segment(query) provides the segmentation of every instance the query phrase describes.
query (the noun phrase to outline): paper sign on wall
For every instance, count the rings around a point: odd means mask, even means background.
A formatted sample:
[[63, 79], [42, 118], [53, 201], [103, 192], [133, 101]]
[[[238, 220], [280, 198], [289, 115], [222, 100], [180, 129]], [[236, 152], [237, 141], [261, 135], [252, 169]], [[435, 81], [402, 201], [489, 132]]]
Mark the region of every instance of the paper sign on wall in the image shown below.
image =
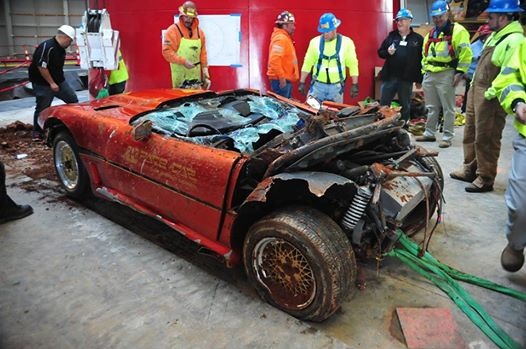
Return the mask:
[[[232, 14], [230, 15], [199, 15], [199, 25], [201, 29], [205, 34], [208, 59], [209, 66], [228, 66], [241, 67], [241, 18], [240, 14]], [[174, 16], [174, 23], [178, 23], [178, 16]], [[164, 42], [164, 35], [166, 30], [162, 30], [162, 39]]]
[[241, 18], [240, 14], [232, 14], [230, 15], [199, 15], [200, 26], [206, 37], [206, 44], [208, 56], [208, 61], [210, 66], [241, 66]]

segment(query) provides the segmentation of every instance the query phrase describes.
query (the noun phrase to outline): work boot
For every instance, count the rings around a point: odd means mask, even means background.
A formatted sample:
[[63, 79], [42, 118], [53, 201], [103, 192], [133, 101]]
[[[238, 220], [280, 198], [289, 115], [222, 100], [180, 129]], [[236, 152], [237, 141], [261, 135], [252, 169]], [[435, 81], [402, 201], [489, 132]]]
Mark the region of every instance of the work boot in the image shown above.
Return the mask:
[[462, 170], [457, 170], [452, 172], [449, 174], [451, 178], [458, 180], [467, 182], [471, 183], [472, 182], [476, 179], [476, 175], [475, 174], [466, 172], [464, 169], [460, 169]]
[[15, 205], [10, 207], [2, 209], [1, 208], [0, 217], [0, 224], [6, 222], [23, 218], [32, 214], [33, 210], [31, 206], [27, 205]]
[[524, 264], [524, 257], [523, 250], [516, 250], [508, 243], [502, 253], [501, 258], [501, 264], [503, 268], [507, 271], [511, 272], [515, 272], [521, 269]]
[[42, 132], [34, 130], [33, 132], [32, 130], [32, 141], [37, 142], [43, 140], [44, 136]]
[[438, 146], [440, 147], [438, 148], [447, 148], [451, 146], [452, 142], [449, 140], [442, 140], [443, 141], [440, 141]]
[[465, 187], [465, 192], [476, 193], [489, 192], [493, 191], [493, 182], [488, 182], [490, 181], [485, 180], [479, 176], [472, 183]]
[[419, 136], [415, 137], [415, 140], [418, 142], [435, 142], [437, 137], [433, 136], [421, 135], [423, 136]]

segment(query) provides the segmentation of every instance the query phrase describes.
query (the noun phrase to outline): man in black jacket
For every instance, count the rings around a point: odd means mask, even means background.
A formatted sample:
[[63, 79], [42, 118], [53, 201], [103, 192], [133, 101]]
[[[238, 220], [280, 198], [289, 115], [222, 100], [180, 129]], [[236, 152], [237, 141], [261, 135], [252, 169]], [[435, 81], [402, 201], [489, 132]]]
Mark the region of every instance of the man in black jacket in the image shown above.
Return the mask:
[[412, 93], [413, 82], [420, 84], [422, 80], [421, 64], [422, 54], [423, 37], [413, 31], [410, 25], [413, 18], [412, 14], [409, 10], [402, 8], [398, 12], [395, 18], [397, 25], [397, 30], [391, 31], [378, 50], [378, 55], [386, 61], [380, 74], [382, 80], [380, 105], [390, 105], [395, 95], [398, 94], [398, 98], [402, 108], [401, 112], [403, 120], [408, 122], [410, 117], [410, 101]]
[[28, 69], [29, 75], [29, 80], [31, 81], [36, 98], [36, 104], [33, 123], [33, 139], [42, 138], [42, 130], [37, 122], [38, 116], [41, 111], [51, 105], [54, 97], [58, 97], [66, 103], [77, 103], [78, 99], [74, 91], [70, 86], [65, 79], [63, 69], [65, 61], [66, 53], [65, 49], [70, 46], [75, 38], [75, 29], [68, 25], [62, 25], [58, 30], [56, 36], [41, 43], [34, 52], [32, 62]]

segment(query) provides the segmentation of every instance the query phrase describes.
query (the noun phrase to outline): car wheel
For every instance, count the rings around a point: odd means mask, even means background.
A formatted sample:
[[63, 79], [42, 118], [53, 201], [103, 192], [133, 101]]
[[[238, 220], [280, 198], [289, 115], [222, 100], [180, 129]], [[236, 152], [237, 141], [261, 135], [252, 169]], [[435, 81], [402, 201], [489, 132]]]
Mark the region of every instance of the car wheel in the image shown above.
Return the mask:
[[70, 134], [66, 132], [61, 132], [53, 139], [53, 157], [54, 165], [57, 175], [62, 186], [66, 191], [68, 196], [79, 199], [85, 198], [88, 194], [89, 180], [87, 172], [79, 156], [78, 147]]
[[300, 319], [315, 321], [323, 321], [334, 313], [348, 294], [355, 280], [357, 268], [354, 253], [349, 241], [337, 224], [325, 214], [313, 208], [302, 206], [294, 206], [269, 214], [257, 222], [250, 228], [244, 243], [243, 256], [245, 268], [249, 279], [263, 299], [278, 308]]

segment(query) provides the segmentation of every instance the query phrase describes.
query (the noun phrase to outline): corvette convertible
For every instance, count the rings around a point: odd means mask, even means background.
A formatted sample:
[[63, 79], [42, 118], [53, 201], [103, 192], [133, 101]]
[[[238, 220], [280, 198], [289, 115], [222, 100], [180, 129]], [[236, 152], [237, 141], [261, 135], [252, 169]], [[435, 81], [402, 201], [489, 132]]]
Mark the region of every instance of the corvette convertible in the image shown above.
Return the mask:
[[69, 196], [79, 199], [93, 195], [117, 202], [160, 221], [220, 258], [228, 266], [243, 264], [249, 281], [263, 298], [276, 307], [300, 319], [322, 321], [334, 313], [349, 294], [355, 282], [357, 267], [356, 259], [376, 258], [392, 248], [396, 241], [396, 229], [401, 228], [410, 233], [427, 228], [434, 213], [440, 211], [443, 179], [440, 167], [432, 153], [413, 145], [396, 110], [375, 107], [364, 108], [336, 105], [318, 109], [269, 93], [243, 89], [220, 92], [189, 90], [154, 90], [117, 95], [90, 102], [50, 107], [40, 114], [39, 123], [46, 133], [46, 142], [53, 150], [53, 161], [59, 181]]

